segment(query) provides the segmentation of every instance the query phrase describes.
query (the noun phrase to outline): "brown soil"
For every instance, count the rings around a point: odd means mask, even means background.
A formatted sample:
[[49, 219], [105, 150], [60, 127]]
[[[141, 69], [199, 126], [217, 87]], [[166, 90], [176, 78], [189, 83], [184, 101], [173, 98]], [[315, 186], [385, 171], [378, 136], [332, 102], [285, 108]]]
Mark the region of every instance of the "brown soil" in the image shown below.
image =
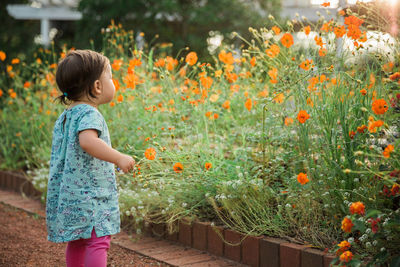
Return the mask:
[[[39, 266], [43, 267], [66, 266], [65, 261], [65, 255], [66, 243], [62, 243], [58, 244], [47, 241], [47, 235], [45, 223], [45, 219], [35, 216], [30, 215], [25, 212], [4, 204], [0, 202], [0, 266]], [[115, 244], [111, 244], [108, 254], [108, 267], [133, 266], [171, 266], [140, 255], [134, 252], [119, 246]]]

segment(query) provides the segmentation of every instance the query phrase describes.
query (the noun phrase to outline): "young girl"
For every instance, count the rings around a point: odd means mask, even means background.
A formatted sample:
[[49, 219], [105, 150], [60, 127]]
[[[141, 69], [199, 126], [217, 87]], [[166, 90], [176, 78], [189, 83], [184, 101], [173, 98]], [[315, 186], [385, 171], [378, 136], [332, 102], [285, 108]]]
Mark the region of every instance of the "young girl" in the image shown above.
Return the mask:
[[120, 232], [120, 216], [118, 202], [118, 195], [115, 177], [114, 164], [126, 173], [134, 167], [135, 162], [132, 157], [121, 153], [111, 147], [109, 134], [106, 122], [97, 108], [99, 105], [109, 103], [113, 98], [115, 92], [109, 60], [104, 56], [96, 52], [88, 50], [77, 50], [70, 52], [59, 62], [56, 77], [56, 82], [62, 94], [58, 99], [64, 104], [70, 104], [68, 108], [60, 115], [55, 124], [53, 134], [46, 208], [46, 221], [49, 241], [56, 242], [68, 242], [66, 250], [66, 260], [67, 266], [89, 266], [102, 267], [107, 265], [107, 254], [110, 244], [111, 235]]

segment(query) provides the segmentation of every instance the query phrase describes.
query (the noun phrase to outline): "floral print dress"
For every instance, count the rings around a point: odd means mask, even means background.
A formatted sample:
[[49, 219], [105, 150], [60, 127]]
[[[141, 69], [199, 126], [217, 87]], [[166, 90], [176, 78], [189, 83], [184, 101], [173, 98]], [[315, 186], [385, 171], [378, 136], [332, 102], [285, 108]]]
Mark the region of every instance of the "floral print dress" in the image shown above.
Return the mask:
[[52, 147], [46, 205], [46, 220], [48, 236], [48, 240], [57, 243], [66, 242], [83, 238], [90, 238], [93, 227], [98, 237], [120, 233], [120, 215], [118, 203], [118, 194], [115, 177], [114, 164], [95, 158], [84, 151], [79, 144], [79, 132], [89, 128], [97, 130], [99, 137], [111, 147], [111, 144], [107, 125], [101, 113], [95, 108], [86, 104], [80, 104], [64, 111], [56, 121], [53, 132]]

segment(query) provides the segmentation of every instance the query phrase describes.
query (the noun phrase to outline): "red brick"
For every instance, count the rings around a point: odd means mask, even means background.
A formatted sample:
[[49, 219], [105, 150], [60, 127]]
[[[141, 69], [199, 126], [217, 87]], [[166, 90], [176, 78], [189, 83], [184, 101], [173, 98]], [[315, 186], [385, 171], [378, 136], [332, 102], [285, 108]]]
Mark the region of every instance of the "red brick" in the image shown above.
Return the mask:
[[211, 253], [218, 256], [223, 256], [224, 252], [224, 243], [222, 238], [224, 233], [223, 228], [218, 226], [214, 226], [208, 225], [207, 228], [207, 251]]
[[187, 246], [192, 246], [192, 229], [191, 225], [186, 222], [182, 220], [180, 220], [179, 223], [179, 233], [178, 238], [179, 242]]
[[302, 249], [301, 258], [301, 266], [304, 267], [323, 267], [323, 264], [324, 252], [319, 250], [308, 248], [303, 250]]
[[326, 254], [324, 257], [324, 267], [329, 267], [331, 262], [336, 258], [336, 256], [332, 254]]
[[225, 243], [224, 248], [224, 256], [232, 260], [239, 262], [241, 261], [241, 245], [240, 243], [243, 236], [239, 233], [235, 231], [229, 229], [225, 229], [227, 230], [224, 230], [224, 240], [229, 243]]
[[192, 226], [193, 236], [192, 234], [193, 240], [192, 239], [193, 246], [194, 248], [205, 251], [207, 250], [207, 228], [210, 223], [202, 222], [194, 222]]
[[175, 266], [180, 266], [189, 264], [193, 264], [198, 263], [207, 262], [212, 260], [212, 258], [210, 255], [206, 254], [198, 254], [200, 255], [185, 256], [177, 258], [170, 260], [167, 261], [167, 263]]
[[260, 236], [247, 236], [243, 241], [241, 247], [242, 245], [242, 262], [253, 267], [258, 267], [260, 263], [260, 240], [264, 237]]
[[283, 267], [300, 267], [301, 265], [301, 251], [306, 248], [304, 246], [291, 243], [281, 243], [280, 248], [280, 266]]
[[260, 242], [260, 267], [280, 267], [280, 244], [282, 243], [286, 243], [287, 241], [281, 239], [264, 237], [266, 238], [261, 239]]
[[4, 188], [5, 186], [5, 179], [4, 172], [2, 171], [0, 171], [0, 188]]
[[157, 260], [162, 261], [169, 263], [170, 260], [178, 259], [183, 257], [185, 256], [200, 255], [201, 253], [200, 251], [192, 249], [185, 247], [180, 247], [180, 248], [173, 251], [171, 251], [164, 253], [155, 255]]

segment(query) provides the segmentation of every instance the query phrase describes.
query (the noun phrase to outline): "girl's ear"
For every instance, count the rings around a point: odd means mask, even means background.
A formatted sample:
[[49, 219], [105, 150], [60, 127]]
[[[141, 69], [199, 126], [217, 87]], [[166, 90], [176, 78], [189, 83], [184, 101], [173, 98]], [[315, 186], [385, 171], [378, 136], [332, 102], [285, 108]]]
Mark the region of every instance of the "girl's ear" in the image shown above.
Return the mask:
[[100, 95], [101, 93], [101, 84], [100, 80], [96, 80], [94, 83], [93, 89], [93, 93], [96, 95]]

